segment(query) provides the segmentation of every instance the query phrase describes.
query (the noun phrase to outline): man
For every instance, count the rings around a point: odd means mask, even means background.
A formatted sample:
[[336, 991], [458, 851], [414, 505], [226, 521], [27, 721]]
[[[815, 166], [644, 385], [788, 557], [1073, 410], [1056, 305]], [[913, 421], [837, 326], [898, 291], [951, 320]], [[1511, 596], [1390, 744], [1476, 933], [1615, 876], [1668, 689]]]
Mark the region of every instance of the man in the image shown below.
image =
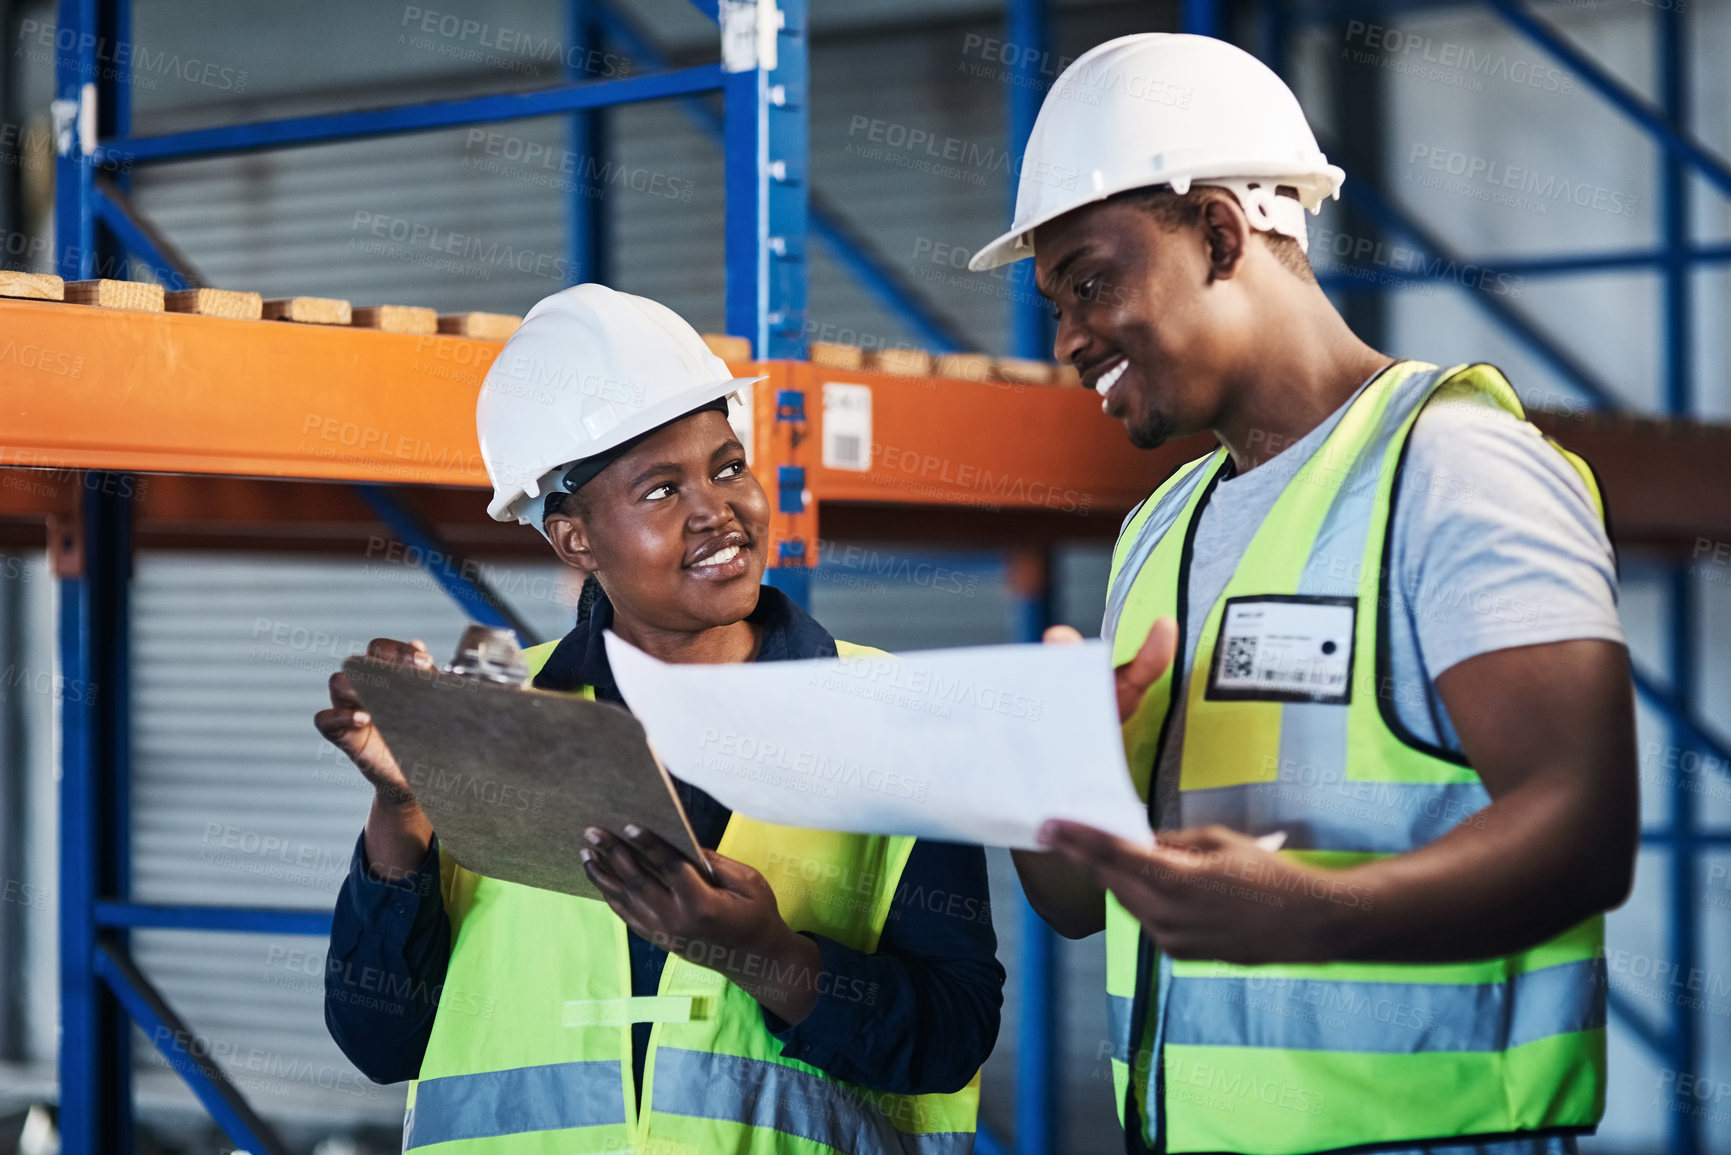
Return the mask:
[[1320, 291], [1305, 257], [1305, 216], [1340, 187], [1285, 84], [1246, 53], [1208, 38], [1146, 34], [1111, 41], [1078, 58], [1048, 94], [1029, 142], [1013, 229], [973, 258], [977, 270], [1032, 256], [1038, 286], [1057, 306], [1056, 356], [1075, 365], [1139, 447], [1207, 430], [1221, 448], [1180, 469], [1127, 519], [1115, 553], [1103, 633], [1113, 641], [1127, 758], [1160, 837], [1148, 852], [1076, 824], [1052, 823], [1042, 837], [1054, 853], [1016, 855], [1028, 897], [1057, 930], [1074, 938], [1106, 929], [1115, 1084], [1130, 1151], [1297, 1153], [1352, 1147], [1433, 1151], [1467, 1144], [1502, 1155], [1568, 1151], [1602, 1114], [1605, 1080], [1602, 914], [1628, 896], [1638, 835], [1631, 676], [1616, 609], [1615, 567], [1590, 470], [1528, 426], [1510, 386], [1491, 366], [1437, 367], [1389, 358], [1356, 338]]

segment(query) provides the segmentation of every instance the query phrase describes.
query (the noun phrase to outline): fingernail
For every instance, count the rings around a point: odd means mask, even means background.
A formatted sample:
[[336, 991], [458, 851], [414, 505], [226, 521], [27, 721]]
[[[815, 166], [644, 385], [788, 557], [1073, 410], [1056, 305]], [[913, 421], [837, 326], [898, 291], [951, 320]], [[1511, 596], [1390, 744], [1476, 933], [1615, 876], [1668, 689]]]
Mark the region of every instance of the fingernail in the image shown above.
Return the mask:
[[598, 828], [590, 827], [585, 830], [584, 837], [587, 841], [593, 845], [598, 846], [602, 844], [602, 838], [601, 833]]
[[1037, 841], [1043, 846], [1050, 845], [1056, 834], [1056, 827], [1053, 821], [1049, 820], [1042, 823], [1036, 834]]
[[372, 721], [370, 714], [363, 710], [357, 710], [353, 715], [353, 720], [356, 725], [364, 726], [371, 725]]
[[587, 865], [593, 861], [595, 852], [587, 848], [583, 848], [580, 852], [580, 860]]
[[623, 831], [626, 837], [635, 839], [643, 833], [642, 829], [636, 824], [628, 824], [624, 826]]

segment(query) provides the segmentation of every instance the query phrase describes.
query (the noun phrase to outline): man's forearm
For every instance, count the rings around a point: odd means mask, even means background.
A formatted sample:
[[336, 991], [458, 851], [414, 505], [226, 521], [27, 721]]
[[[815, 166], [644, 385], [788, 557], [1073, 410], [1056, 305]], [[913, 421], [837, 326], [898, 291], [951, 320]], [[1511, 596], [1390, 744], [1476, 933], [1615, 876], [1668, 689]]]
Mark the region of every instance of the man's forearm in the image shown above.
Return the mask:
[[1372, 910], [1345, 911], [1338, 931], [1346, 957], [1395, 961], [1442, 961], [1499, 956], [1534, 946], [1590, 916], [1620, 904], [1629, 892], [1639, 840], [1639, 797], [1634, 740], [1634, 713], [1627, 650], [1620, 644], [1600, 640], [1578, 640], [1493, 651], [1459, 662], [1437, 677], [1437, 686], [1467, 756], [1495, 801], [1419, 851], [1362, 866], [1350, 872], [1376, 896]]
[[1625, 900], [1631, 882], [1636, 833], [1632, 828], [1593, 829], [1590, 816], [1571, 804], [1569, 798], [1534, 782], [1500, 799], [1421, 850], [1355, 867], [1342, 875], [1364, 899], [1326, 898], [1320, 941], [1333, 943], [1329, 957], [1358, 961], [1445, 962], [1497, 957], [1528, 949]]

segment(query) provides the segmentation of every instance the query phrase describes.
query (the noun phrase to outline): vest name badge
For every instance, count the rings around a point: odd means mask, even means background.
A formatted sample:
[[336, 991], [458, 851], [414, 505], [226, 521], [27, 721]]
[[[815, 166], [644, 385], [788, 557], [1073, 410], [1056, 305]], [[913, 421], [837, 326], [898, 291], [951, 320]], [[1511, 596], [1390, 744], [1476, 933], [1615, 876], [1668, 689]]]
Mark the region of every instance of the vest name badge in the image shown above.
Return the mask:
[[1304, 702], [1345, 705], [1350, 701], [1357, 602], [1356, 597], [1289, 595], [1231, 597], [1225, 605], [1205, 693], [1208, 700]]

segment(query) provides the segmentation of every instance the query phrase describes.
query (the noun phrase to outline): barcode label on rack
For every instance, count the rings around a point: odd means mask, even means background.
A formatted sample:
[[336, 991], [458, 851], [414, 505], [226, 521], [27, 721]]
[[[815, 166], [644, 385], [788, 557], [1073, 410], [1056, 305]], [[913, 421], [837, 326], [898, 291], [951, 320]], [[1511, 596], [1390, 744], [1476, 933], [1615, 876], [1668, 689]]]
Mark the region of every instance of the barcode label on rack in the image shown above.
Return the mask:
[[822, 445], [822, 462], [825, 468], [866, 472], [870, 467], [870, 449], [872, 438], [872, 400], [870, 386], [827, 382], [823, 388], [824, 403]]
[[855, 434], [837, 434], [833, 439], [834, 466], [853, 468], [859, 467], [862, 460], [860, 440]]

